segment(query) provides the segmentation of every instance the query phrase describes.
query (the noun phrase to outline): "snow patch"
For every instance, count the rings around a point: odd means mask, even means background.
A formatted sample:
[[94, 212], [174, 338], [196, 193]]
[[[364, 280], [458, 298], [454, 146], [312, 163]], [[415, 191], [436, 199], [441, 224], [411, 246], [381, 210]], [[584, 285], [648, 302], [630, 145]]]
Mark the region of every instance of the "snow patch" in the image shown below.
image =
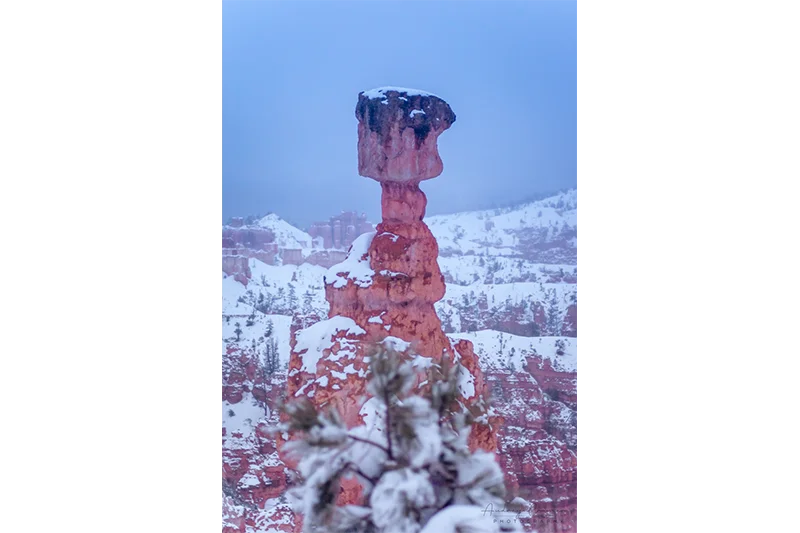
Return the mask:
[[303, 330], [297, 332], [295, 351], [300, 356], [302, 363], [301, 371], [314, 374], [318, 363], [322, 356], [325, 349], [330, 349], [337, 339], [340, 345], [339, 355], [346, 351], [355, 351], [354, 343], [346, 338], [333, 339], [339, 333], [344, 331], [348, 335], [361, 335], [367, 333], [349, 317], [335, 316], [327, 320], [321, 321]]
[[459, 388], [462, 392], [467, 400], [468, 399], [475, 395], [474, 377], [463, 365], [460, 369], [459, 378]]
[[392, 240], [392, 242], [397, 242], [399, 236], [391, 232], [383, 232], [378, 236], [385, 236], [383, 235], [389, 236]]
[[416, 89], [387, 86], [364, 91], [361, 94], [370, 99], [379, 99], [377, 98], [386, 99], [386, 92], [392, 92], [403, 93], [408, 96], [431, 96], [439, 98], [437, 95], [424, 91]]
[[383, 324], [382, 317], [386, 312], [387, 311], [384, 311], [379, 314], [369, 318], [368, 322], [370, 323], [379, 324]]
[[362, 288], [368, 287], [372, 284], [373, 278], [375, 273], [370, 266], [368, 251], [371, 243], [376, 234], [374, 231], [363, 234], [356, 238], [351, 247], [347, 257], [343, 262], [333, 266], [325, 273], [325, 280], [326, 284], [333, 285], [334, 288], [341, 288], [346, 285], [348, 279], [352, 279], [356, 285]]
[[411, 345], [411, 343], [398, 338], [393, 336], [387, 336], [381, 341], [384, 346], [388, 348], [399, 352], [403, 352], [409, 349]]

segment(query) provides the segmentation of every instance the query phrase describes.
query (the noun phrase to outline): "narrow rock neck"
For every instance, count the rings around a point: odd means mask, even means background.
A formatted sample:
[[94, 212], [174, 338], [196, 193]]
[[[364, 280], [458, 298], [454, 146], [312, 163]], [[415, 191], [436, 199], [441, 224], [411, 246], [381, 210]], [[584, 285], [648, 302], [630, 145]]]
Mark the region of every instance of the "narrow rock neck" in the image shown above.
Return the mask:
[[382, 206], [382, 218], [384, 222], [417, 222], [422, 220], [425, 214], [427, 199], [417, 182], [388, 182], [381, 182], [382, 192], [381, 202]]

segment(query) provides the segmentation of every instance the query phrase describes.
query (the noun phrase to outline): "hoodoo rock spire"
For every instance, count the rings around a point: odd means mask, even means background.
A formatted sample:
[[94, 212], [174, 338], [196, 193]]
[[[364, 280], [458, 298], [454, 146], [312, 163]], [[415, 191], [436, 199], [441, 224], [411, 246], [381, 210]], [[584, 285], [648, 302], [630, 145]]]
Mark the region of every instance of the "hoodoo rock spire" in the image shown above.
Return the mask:
[[[415, 358], [412, 363], [420, 372], [418, 383], [423, 388], [424, 368], [446, 361], [461, 363], [460, 396], [465, 403], [485, 394], [486, 386], [471, 343], [465, 340], [452, 341], [445, 334], [433, 305], [445, 295], [445, 281], [437, 263], [438, 247], [436, 240], [423, 220], [427, 199], [418, 182], [439, 176], [443, 167], [437, 148], [437, 137], [455, 122], [455, 114], [443, 99], [423, 91], [387, 87], [359, 93], [355, 114], [358, 121], [358, 167], [360, 175], [380, 181], [382, 192], [382, 219], [375, 232], [365, 233], [355, 239], [344, 262], [330, 268], [324, 278], [326, 298], [330, 306], [328, 319], [296, 332], [290, 343], [292, 347], [287, 382], [287, 401], [305, 396], [318, 406], [338, 409], [349, 427], [364, 423], [371, 415], [366, 389], [369, 347], [380, 342], [401, 352], [409, 348]], [[496, 434], [500, 419], [490, 413], [470, 432], [470, 447], [493, 451], [497, 448]], [[343, 483], [339, 503], [354, 503], [359, 497], [358, 487]]]

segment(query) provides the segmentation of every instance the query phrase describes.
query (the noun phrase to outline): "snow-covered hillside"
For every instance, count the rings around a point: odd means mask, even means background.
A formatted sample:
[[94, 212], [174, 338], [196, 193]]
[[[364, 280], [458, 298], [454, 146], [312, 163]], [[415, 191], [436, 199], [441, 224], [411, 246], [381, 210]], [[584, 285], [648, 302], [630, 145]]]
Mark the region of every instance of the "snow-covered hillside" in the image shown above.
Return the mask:
[[544, 263], [560, 263], [575, 265], [577, 256], [577, 191], [573, 189], [551, 197], [517, 206], [487, 210], [466, 212], [428, 217], [426, 221], [438, 242], [441, 256], [474, 254], [488, 256], [511, 256]]
[[246, 286], [223, 273], [223, 315], [250, 315], [255, 309], [263, 314], [276, 314], [289, 316], [315, 313], [319, 316], [327, 316], [328, 304], [324, 297], [324, 286], [323, 277], [328, 269], [321, 266], [304, 263], [300, 265], [268, 265], [256, 259], [251, 258], [247, 262], [253, 277]]
[[452, 338], [471, 340], [473, 344], [475, 352], [479, 357], [482, 367], [485, 371], [507, 369], [514, 371], [522, 369], [526, 363], [526, 358], [530, 355], [536, 355], [549, 362], [555, 370], [566, 372], [577, 372], [577, 339], [566, 337], [539, 337], [534, 339], [490, 330], [483, 330], [475, 332], [450, 334]]
[[[425, 219], [439, 242], [440, 254], [438, 262], [447, 284], [446, 296], [435, 305], [448, 333], [466, 332], [491, 329], [527, 336], [575, 334], [574, 319], [570, 308], [577, 305], [577, 229], [576, 225], [577, 197], [575, 189], [551, 197], [513, 207], [433, 216]], [[270, 314], [314, 314], [324, 318], [328, 311], [322, 278], [327, 269], [311, 263], [274, 265], [250, 257], [247, 261], [251, 280], [246, 287], [231, 277], [223, 280], [223, 314], [247, 315], [254, 309]], [[258, 220], [258, 225], [273, 232], [280, 248], [299, 249], [306, 258], [312, 252], [312, 239], [309, 234], [291, 225], [274, 213]]]

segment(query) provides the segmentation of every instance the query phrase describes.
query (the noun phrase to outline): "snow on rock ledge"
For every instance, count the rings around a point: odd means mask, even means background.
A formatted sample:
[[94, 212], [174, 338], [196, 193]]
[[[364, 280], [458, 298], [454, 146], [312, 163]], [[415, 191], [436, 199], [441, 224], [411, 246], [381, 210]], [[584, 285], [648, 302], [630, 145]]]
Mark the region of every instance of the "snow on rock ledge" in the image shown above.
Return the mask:
[[428, 92], [415, 89], [396, 87], [387, 86], [364, 91], [361, 94], [370, 99], [386, 99], [389, 92], [394, 92], [409, 96], [429, 96], [438, 97], [438, 96]]
[[340, 344], [337, 355], [347, 352], [356, 353], [352, 342], [345, 337], [340, 337], [341, 331], [346, 335], [362, 335], [366, 332], [350, 318], [339, 316], [335, 316], [329, 319], [319, 322], [303, 330], [297, 332], [296, 337], [295, 353], [299, 354], [302, 364], [299, 371], [314, 374], [317, 370], [317, 365], [326, 350], [330, 350], [337, 339]]
[[324, 278], [327, 285], [331, 285], [335, 288], [342, 288], [347, 284], [349, 279], [353, 280], [355, 284], [362, 288], [369, 287], [372, 283], [375, 273], [370, 266], [369, 255], [369, 247], [377, 232], [373, 231], [359, 236], [353, 243], [347, 257], [343, 262], [333, 266], [327, 271]]

